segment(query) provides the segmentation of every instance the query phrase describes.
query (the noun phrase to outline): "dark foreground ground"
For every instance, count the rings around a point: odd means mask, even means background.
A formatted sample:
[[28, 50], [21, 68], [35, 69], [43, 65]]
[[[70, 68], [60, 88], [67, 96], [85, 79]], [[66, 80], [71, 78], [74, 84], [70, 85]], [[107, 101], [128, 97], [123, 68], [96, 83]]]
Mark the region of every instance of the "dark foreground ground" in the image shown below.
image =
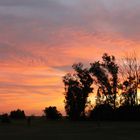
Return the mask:
[[1, 124], [0, 122], [0, 140], [73, 140], [77, 139], [78, 140], [139, 140], [140, 138], [140, 122], [99, 122], [101, 123], [93, 122], [72, 122], [64, 121], [56, 122], [46, 121], [34, 120], [31, 126], [27, 126], [26, 121], [20, 121], [14, 122], [10, 124]]

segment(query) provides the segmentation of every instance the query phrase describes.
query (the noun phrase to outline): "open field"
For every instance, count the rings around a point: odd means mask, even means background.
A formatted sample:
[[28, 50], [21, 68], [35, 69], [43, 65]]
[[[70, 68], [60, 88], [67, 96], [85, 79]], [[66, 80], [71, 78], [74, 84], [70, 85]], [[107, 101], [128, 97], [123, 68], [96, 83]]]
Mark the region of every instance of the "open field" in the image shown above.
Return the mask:
[[14, 122], [11, 124], [0, 124], [0, 140], [10, 140], [8, 139], [17, 140], [29, 140], [44, 140], [42, 139], [51, 140], [62, 140], [66, 139], [69, 140], [73, 139], [82, 140], [86, 140], [90, 139], [97, 140], [124, 140], [135, 140], [140, 139], [140, 122], [103, 122], [99, 123], [95, 122], [72, 122], [62, 121], [58, 122], [46, 121], [34, 120], [31, 126], [28, 126], [25, 121], [20, 121]]

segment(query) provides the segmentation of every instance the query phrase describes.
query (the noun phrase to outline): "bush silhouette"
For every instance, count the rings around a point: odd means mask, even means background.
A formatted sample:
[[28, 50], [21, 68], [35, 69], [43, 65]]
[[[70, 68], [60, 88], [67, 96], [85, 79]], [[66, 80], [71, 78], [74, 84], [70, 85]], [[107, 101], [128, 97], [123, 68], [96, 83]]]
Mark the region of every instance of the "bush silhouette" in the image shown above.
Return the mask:
[[10, 123], [10, 119], [7, 113], [6, 114], [2, 114], [0, 117], [2, 123]]
[[136, 121], [140, 120], [140, 105], [133, 106], [127, 105], [123, 106], [120, 106], [120, 107], [116, 109], [115, 114], [115, 118], [116, 120], [125, 121]]
[[106, 104], [100, 104], [102, 105], [95, 106], [95, 107], [90, 113], [90, 119], [95, 120], [113, 120], [113, 116], [114, 110], [110, 105]]
[[10, 114], [10, 118], [15, 119], [25, 119], [26, 118], [25, 114], [23, 110], [18, 109], [14, 111], [11, 111]]
[[57, 109], [55, 106], [49, 106], [51, 107], [47, 107], [43, 110], [47, 119], [56, 120], [61, 119], [62, 115], [61, 114]]

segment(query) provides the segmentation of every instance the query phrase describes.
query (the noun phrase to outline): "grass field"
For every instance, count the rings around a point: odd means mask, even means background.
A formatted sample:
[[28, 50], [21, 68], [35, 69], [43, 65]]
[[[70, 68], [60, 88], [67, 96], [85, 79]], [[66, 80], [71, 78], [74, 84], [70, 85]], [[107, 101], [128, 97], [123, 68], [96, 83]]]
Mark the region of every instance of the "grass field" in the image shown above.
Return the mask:
[[26, 121], [17, 121], [10, 124], [0, 124], [0, 140], [44, 140], [65, 140], [63, 139], [72, 140], [76, 139], [79, 140], [89, 140], [87, 139], [94, 140], [122, 140], [136, 140], [140, 139], [140, 122], [99, 122], [101, 123], [93, 122], [74, 122], [62, 121], [58, 122], [48, 121], [34, 120], [30, 126], [27, 125]]

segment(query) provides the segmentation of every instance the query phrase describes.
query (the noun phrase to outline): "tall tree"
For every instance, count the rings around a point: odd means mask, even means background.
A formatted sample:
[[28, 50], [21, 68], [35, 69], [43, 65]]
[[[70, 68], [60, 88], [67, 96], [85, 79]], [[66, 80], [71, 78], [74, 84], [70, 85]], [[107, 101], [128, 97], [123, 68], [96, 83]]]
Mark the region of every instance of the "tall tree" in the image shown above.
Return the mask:
[[137, 89], [138, 91], [140, 80], [140, 65], [137, 58], [135, 53], [131, 53], [133, 54], [126, 55], [122, 60], [122, 65], [120, 67], [120, 71], [122, 75], [123, 83], [123, 87], [122, 92], [123, 90], [122, 94], [124, 98], [124, 104], [128, 104], [133, 106], [134, 105], [138, 104]]
[[89, 95], [93, 90], [92, 86], [93, 80], [89, 73], [88, 69], [84, 68], [82, 63], [77, 63], [79, 64], [75, 64], [72, 66], [74, 70], [74, 73], [70, 73], [66, 74], [63, 78], [63, 80], [65, 87], [65, 109], [67, 114], [69, 118], [74, 120], [81, 119], [79, 118], [85, 116], [85, 109], [88, 102], [87, 99]]
[[116, 108], [116, 96], [117, 92], [118, 76], [118, 68], [119, 68], [117, 64], [114, 56], [109, 56], [109, 55], [105, 53], [102, 58], [103, 60], [102, 62], [98, 61], [93, 63], [91, 63], [91, 66], [90, 71], [93, 77], [96, 77], [97, 81], [96, 79], [97, 82], [96, 82], [99, 88], [98, 91], [98, 97], [102, 95], [105, 96], [106, 100], [105, 98], [105, 103], [108, 104], [109, 104], [115, 108]]

